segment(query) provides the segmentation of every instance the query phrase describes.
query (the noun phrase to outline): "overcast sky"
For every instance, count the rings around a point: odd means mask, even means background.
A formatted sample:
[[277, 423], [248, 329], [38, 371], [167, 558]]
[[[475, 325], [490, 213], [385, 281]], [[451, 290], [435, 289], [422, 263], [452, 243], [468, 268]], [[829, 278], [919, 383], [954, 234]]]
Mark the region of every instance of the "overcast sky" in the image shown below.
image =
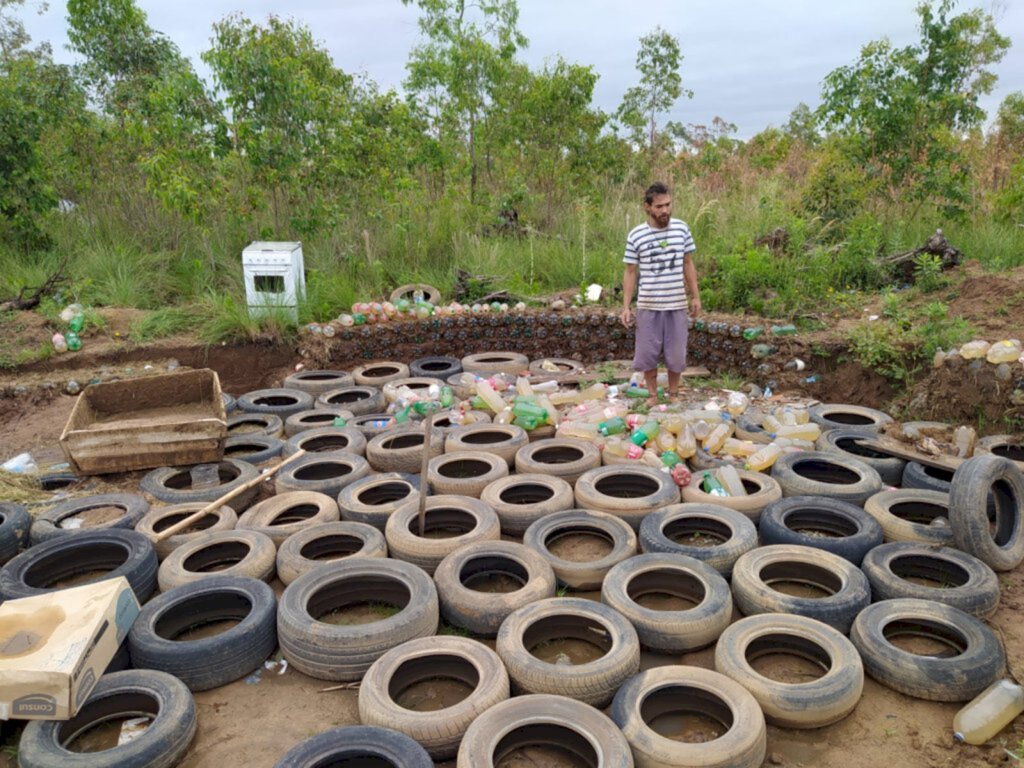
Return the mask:
[[[684, 58], [681, 71], [684, 85], [694, 91], [693, 100], [679, 100], [670, 118], [684, 123], [709, 124], [716, 115], [738, 125], [738, 138], [748, 138], [768, 125], [782, 126], [797, 103], [818, 104], [823, 76], [835, 68], [855, 61], [863, 44], [886, 36], [898, 47], [917, 40], [916, 0], [650, 0], [638, 3], [621, 0], [519, 0], [520, 28], [530, 41], [522, 57], [534, 67], [559, 54], [570, 62], [593, 66], [600, 76], [595, 92], [595, 105], [610, 112], [620, 103], [624, 91], [638, 80], [634, 61], [640, 37], [660, 25], [679, 38]], [[349, 73], [364, 72], [382, 87], [401, 90], [408, 53], [420, 40], [416, 7], [406, 7], [400, 0], [270, 1], [217, 0], [135, 1], [148, 15], [150, 26], [171, 38], [205, 78], [209, 74], [198, 53], [209, 48], [212, 23], [235, 11], [260, 22], [271, 13], [303, 21], [330, 51], [337, 66]], [[996, 91], [981, 102], [991, 118], [1007, 93], [1024, 90], [1024, 0], [1001, 0], [979, 4], [996, 15], [998, 29], [1015, 43], [996, 70], [999, 79]], [[36, 16], [30, 0], [22, 15], [33, 40], [50, 42], [59, 61], [73, 61], [67, 49], [65, 3], [55, 0], [43, 15]], [[980, 5], [962, 0], [957, 10]]]

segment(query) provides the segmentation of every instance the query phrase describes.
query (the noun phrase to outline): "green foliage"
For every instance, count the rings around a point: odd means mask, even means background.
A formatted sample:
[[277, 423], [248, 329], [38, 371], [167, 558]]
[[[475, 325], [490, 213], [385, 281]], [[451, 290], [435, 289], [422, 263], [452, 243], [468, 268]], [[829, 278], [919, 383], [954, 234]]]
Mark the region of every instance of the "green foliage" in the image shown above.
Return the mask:
[[915, 285], [924, 293], [934, 292], [948, 285], [949, 281], [942, 271], [942, 262], [941, 257], [923, 252], [914, 258], [914, 267]]
[[652, 154], [656, 148], [658, 116], [668, 112], [682, 95], [692, 98], [692, 90], [682, 88], [682, 79], [679, 71], [683, 57], [678, 39], [659, 26], [651, 33], [640, 38], [640, 45], [636, 59], [636, 68], [640, 74], [640, 83], [627, 90], [615, 115], [629, 131], [632, 142], [641, 146], [646, 143]]
[[291, 342], [296, 338], [298, 327], [285, 309], [272, 308], [257, 316], [251, 316], [244, 298], [225, 294], [210, 294], [200, 302], [198, 336], [200, 340], [208, 344], [224, 342], [250, 342], [264, 340]]
[[129, 334], [132, 339], [138, 342], [146, 342], [170, 336], [193, 329], [197, 324], [197, 315], [194, 307], [167, 307], [149, 312], [131, 326]]

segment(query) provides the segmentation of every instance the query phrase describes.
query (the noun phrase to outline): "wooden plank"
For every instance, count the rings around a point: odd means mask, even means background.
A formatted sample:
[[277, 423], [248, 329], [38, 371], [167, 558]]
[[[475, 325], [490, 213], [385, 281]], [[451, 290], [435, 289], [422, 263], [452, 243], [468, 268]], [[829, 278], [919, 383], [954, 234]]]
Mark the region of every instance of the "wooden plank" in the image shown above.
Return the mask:
[[867, 435], [862, 438], [858, 437], [857, 442], [864, 447], [910, 461], [914, 461], [927, 466], [955, 472], [965, 459], [948, 455], [939, 455], [927, 454], [900, 441], [884, 435], [871, 436]]

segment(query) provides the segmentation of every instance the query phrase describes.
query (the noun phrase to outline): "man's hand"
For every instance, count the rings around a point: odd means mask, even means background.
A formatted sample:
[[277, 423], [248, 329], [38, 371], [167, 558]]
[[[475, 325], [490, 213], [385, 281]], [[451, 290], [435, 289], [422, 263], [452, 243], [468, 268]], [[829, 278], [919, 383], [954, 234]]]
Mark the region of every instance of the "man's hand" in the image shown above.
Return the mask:
[[702, 311], [702, 307], [701, 300], [698, 298], [689, 302], [689, 313], [691, 317], [696, 318], [700, 315]]
[[633, 316], [630, 308], [626, 307], [621, 311], [620, 315], [620, 319], [623, 325], [628, 328], [632, 325], [633, 321]]

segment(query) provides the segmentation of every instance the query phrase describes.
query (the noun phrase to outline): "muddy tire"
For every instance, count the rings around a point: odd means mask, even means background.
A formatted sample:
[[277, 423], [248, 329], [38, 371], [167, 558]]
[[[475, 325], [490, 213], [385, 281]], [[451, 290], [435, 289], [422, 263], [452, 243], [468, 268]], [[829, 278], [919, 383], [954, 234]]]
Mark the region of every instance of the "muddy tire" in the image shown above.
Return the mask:
[[[684, 555], [704, 562], [726, 578], [730, 578], [736, 559], [758, 546], [758, 534], [755, 525], [748, 517], [733, 509], [713, 504], [684, 503], [666, 507], [646, 517], [639, 530], [639, 544], [643, 552]], [[709, 540], [717, 543], [708, 545]]]
[[745, 413], [736, 418], [736, 424], [735, 437], [741, 440], [745, 440], [762, 444], [767, 444], [772, 441], [770, 434], [764, 430], [761, 421], [764, 415], [762, 412], [752, 409], [748, 409]]
[[[498, 655], [485, 645], [467, 638], [438, 636], [411, 640], [391, 649], [373, 663], [360, 683], [358, 698], [359, 719], [363, 724], [390, 727], [414, 739], [436, 760], [444, 760], [456, 755], [464, 732], [478, 716], [495, 705], [508, 699], [510, 694], [509, 677]], [[436, 711], [415, 711], [401, 705], [397, 699], [409, 688], [427, 679], [456, 679], [472, 691], [458, 703], [442, 708], [443, 717], [439, 717]]]
[[158, 541], [154, 541], [159, 533], [206, 506], [206, 502], [193, 502], [195, 503], [168, 506], [151, 509], [135, 526], [136, 531], [146, 536], [152, 543], [159, 559], [163, 560], [176, 548], [210, 533], [233, 530], [238, 522], [238, 514], [230, 507], [225, 505], [216, 509], [197, 521], [182, 532]]
[[[896, 599], [875, 603], [865, 609], [854, 623], [849, 637], [860, 654], [867, 674], [881, 684], [912, 697], [935, 701], [966, 701], [972, 699], [1004, 674], [1006, 663], [1005, 653], [997, 636], [982, 621], [952, 607], [931, 601], [911, 599]], [[891, 643], [893, 637], [915, 637], [946, 647], [939, 655], [915, 654]]]
[[445, 454], [451, 454], [460, 452], [487, 453], [494, 454], [505, 460], [509, 468], [513, 467], [517, 451], [528, 444], [529, 439], [525, 430], [515, 425], [483, 424], [464, 425], [452, 431], [445, 438]]
[[[201, 469], [212, 465], [198, 465], [191, 467], [166, 467], [155, 469], [143, 476], [140, 482], [140, 489], [160, 501], [170, 504], [182, 504], [198, 502], [212, 502], [238, 487], [258, 477], [259, 473], [255, 467], [247, 462], [230, 459], [224, 459], [216, 464], [219, 483], [211, 487], [199, 488], [192, 487], [199, 480]], [[229, 506], [237, 512], [246, 509], [259, 491], [258, 486], [253, 486], [227, 502]]]
[[301, 449], [309, 453], [321, 453], [339, 451], [343, 451], [360, 456], [364, 456], [367, 443], [366, 437], [357, 429], [350, 427], [324, 427], [304, 431], [297, 434], [286, 441], [282, 452], [285, 457], [290, 456]]
[[903, 475], [901, 485], [903, 489], [919, 489], [945, 493], [949, 493], [951, 481], [954, 473], [949, 470], [924, 465], [912, 461], [907, 463]]
[[850, 502], [862, 506], [869, 497], [883, 489], [882, 481], [877, 471], [857, 459], [834, 453], [815, 451], [805, 451], [780, 455], [772, 468], [772, 477], [779, 483], [784, 497], [799, 496], [823, 496]]
[[576, 482], [574, 492], [577, 507], [609, 513], [627, 522], [634, 530], [638, 529], [645, 516], [662, 508], [680, 502], [680, 490], [668, 475], [646, 466], [606, 466], [587, 471]]
[[395, 420], [392, 414], [382, 412], [362, 414], [355, 416], [347, 421], [347, 426], [359, 431], [368, 441], [373, 438], [386, 433], [397, 431], [400, 426]]
[[[771, 613], [787, 613], [805, 616], [821, 621], [847, 635], [854, 619], [871, 601], [869, 584], [862, 571], [846, 560], [823, 550], [793, 545], [763, 546], [746, 553], [737, 560], [732, 575], [733, 595], [737, 606], [744, 615]], [[796, 596], [779, 591], [772, 586], [780, 582], [812, 587], [826, 595], [819, 598]]]
[[278, 438], [267, 435], [253, 434], [251, 435], [236, 435], [228, 437], [224, 444], [224, 457], [246, 462], [254, 465], [264, 463], [280, 456], [283, 450], [284, 442]]
[[515, 471], [520, 474], [540, 474], [558, 477], [573, 485], [584, 472], [601, 466], [601, 451], [592, 443], [581, 440], [562, 438], [551, 438], [531, 442], [518, 450], [515, 455]]
[[284, 424], [284, 434], [287, 439], [299, 434], [311, 430], [334, 426], [334, 421], [339, 418], [344, 419], [346, 422], [354, 418], [354, 414], [349, 410], [340, 408], [331, 408], [316, 407], [312, 409], [299, 412], [288, 417]]
[[[618, 517], [597, 511], [574, 509], [548, 515], [531, 524], [523, 536], [523, 543], [543, 556], [552, 567], [560, 584], [576, 590], [591, 590], [600, 589], [607, 572], [618, 563], [636, 554], [637, 546], [636, 534], [629, 525]], [[560, 556], [560, 551], [551, 549], [561, 540], [580, 535], [599, 539], [608, 546], [608, 551], [594, 555], [593, 559], [570, 559]]]
[[[399, 399], [399, 390], [406, 387], [418, 395], [426, 395], [431, 386], [438, 389], [445, 384], [442, 379], [428, 376], [412, 376], [406, 377], [392, 380], [383, 385], [382, 389], [386, 402], [390, 404], [396, 403]], [[428, 400], [437, 399], [436, 395], [434, 398], [425, 398]]]
[[[529, 362], [528, 369], [531, 378], [540, 381], [548, 379], [560, 379], [572, 375], [583, 374], [585, 367], [582, 362], [573, 359], [554, 357], [536, 359]], [[546, 362], [558, 368], [557, 372], [546, 370], [544, 366]]]
[[[403, 428], [374, 437], [367, 443], [366, 458], [372, 468], [378, 472], [393, 472], [409, 474], [419, 474], [422, 470], [426, 438], [424, 430], [421, 425], [419, 428]], [[431, 458], [442, 455], [444, 451], [444, 434], [439, 429], [432, 429], [429, 438], [429, 454]]]
[[227, 422], [227, 433], [228, 437], [241, 435], [262, 434], [277, 438], [283, 437], [284, 431], [284, 423], [281, 417], [273, 414], [247, 413], [237, 413], [228, 417]]
[[310, 491], [336, 498], [345, 486], [370, 474], [370, 466], [364, 457], [344, 451], [331, 451], [307, 455], [294, 461], [276, 474], [274, 481], [275, 493], [282, 494], [291, 491]]
[[338, 521], [320, 524], [302, 530], [288, 537], [278, 548], [276, 559], [277, 576], [286, 586], [303, 574], [326, 563], [350, 557], [387, 557], [387, 548], [383, 533], [371, 526], [363, 523]]
[[[1009, 459], [991, 455], [985, 455], [968, 459], [957, 469], [952, 479], [949, 497], [951, 530], [957, 547], [976, 556], [994, 570], [1002, 572], [1013, 570], [1024, 560], [1024, 473]], [[990, 524], [987, 504], [991, 498], [995, 509], [994, 524]]]
[[144, 603], [156, 589], [158, 561], [152, 545], [146, 537], [132, 530], [110, 529], [84, 532], [70, 537], [58, 537], [31, 547], [10, 560], [0, 571], [0, 596], [7, 600], [44, 594], [63, 588], [50, 586], [57, 582], [82, 574], [93, 574], [88, 583], [122, 576], [126, 578], [140, 604]]
[[283, 382], [283, 388], [302, 391], [310, 394], [315, 397], [324, 392], [343, 387], [355, 385], [354, 379], [351, 373], [340, 370], [305, 370], [286, 376]]
[[940, 548], [905, 542], [895, 542], [880, 546], [870, 552], [863, 562], [862, 569], [870, 582], [874, 601], [902, 598], [931, 600], [948, 605], [980, 618], [987, 618], [995, 612], [999, 604], [1000, 592], [998, 578], [994, 571], [977, 558], [959, 550], [947, 547]]
[[[436, 590], [430, 577], [419, 567], [389, 558], [351, 558], [328, 567], [312, 569], [288, 585], [280, 600], [278, 612], [278, 638], [283, 655], [295, 669], [317, 679], [341, 681], [359, 680], [374, 662], [390, 649], [412, 639], [434, 635], [438, 625], [438, 604]], [[352, 604], [381, 603], [398, 608], [397, 612], [367, 624], [339, 625], [319, 621], [326, 614]]]
[[[780, 727], [803, 729], [819, 728], [839, 721], [851, 713], [858, 703], [863, 690], [864, 672], [860, 655], [850, 640], [831, 627], [807, 617], [782, 614], [764, 614], [741, 619], [722, 632], [715, 649], [715, 669], [741, 685], [755, 697], [769, 723]], [[820, 668], [821, 676], [809, 681], [781, 682], [761, 674], [751, 664], [761, 657], [776, 654], [798, 657]]]
[[[223, 575], [252, 578], [267, 582], [273, 579], [275, 572], [276, 548], [270, 537], [256, 531], [236, 530], [209, 534], [184, 544], [169, 554], [159, 566], [158, 581], [161, 591], [166, 591], [182, 585]], [[208, 569], [228, 562], [228, 566], [215, 571]]]
[[[76, 716], [67, 721], [39, 720], [27, 723], [18, 746], [18, 764], [24, 768], [54, 768], [61, 765], [70, 768], [123, 768], [127, 766], [145, 766], [149, 768], [171, 768], [178, 765], [189, 748], [197, 727], [196, 705], [191, 693], [183, 682], [168, 674], [159, 671], [134, 669], [102, 676]], [[66, 746], [74, 737], [107, 720], [137, 716], [145, 713], [153, 718], [143, 732], [129, 742], [98, 752], [82, 753], [70, 751]]]
[[[114, 493], [90, 496], [63, 502], [37, 517], [31, 525], [30, 536], [32, 544], [70, 535], [78, 535], [89, 530], [133, 529], [149, 509], [149, 504], [141, 495], [126, 493]], [[73, 528], [62, 527], [62, 523], [83, 513], [100, 508], [113, 508], [119, 511], [118, 517], [94, 526]]]
[[495, 480], [488, 484], [480, 495], [480, 499], [492, 507], [498, 515], [503, 534], [521, 537], [532, 524], [547, 515], [570, 509], [575, 505], [572, 487], [564, 479], [540, 474], [515, 474]]
[[[183, 585], [162, 594], [147, 603], [132, 626], [128, 639], [131, 656], [136, 669], [155, 669], [176, 676], [194, 692], [216, 688], [241, 678], [258, 669], [277, 646], [276, 625], [277, 602], [272, 588], [259, 580], [227, 576], [214, 576], [198, 582]], [[182, 635], [196, 626], [236, 619], [238, 623], [215, 635], [194, 639], [181, 639]]]
[[819, 425], [823, 431], [835, 429], [842, 429], [864, 433], [877, 433], [885, 425], [893, 421], [889, 415], [879, 410], [850, 404], [820, 404], [809, 408], [809, 415], [812, 422]]
[[701, 472], [713, 470], [726, 465], [732, 466], [739, 470], [741, 465], [732, 457], [727, 456], [723, 457], [708, 453], [702, 449], [698, 448], [697, 452], [685, 461], [695, 475]]
[[[767, 747], [765, 718], [755, 698], [742, 686], [720, 673], [692, 666], [669, 666], [646, 670], [628, 681], [616, 695], [609, 714], [629, 743], [638, 767], [688, 766], [706, 768], [760, 768], [765, 759]], [[666, 713], [685, 715], [697, 714], [718, 722], [725, 733], [712, 741], [689, 743], [667, 738], [655, 731], [648, 722], [648, 718]]]
[[413, 500], [418, 498], [421, 480], [418, 475], [394, 473], [373, 473], [344, 487], [338, 496], [338, 503], [342, 520], [367, 524], [383, 532], [386, 526], [387, 520], [396, 509]]
[[883, 531], [880, 524], [860, 507], [845, 501], [819, 496], [794, 496], [776, 501], [766, 507], [760, 518], [758, 531], [763, 544], [791, 544], [821, 549], [837, 555], [859, 566], [865, 555], [883, 542]]
[[313, 408], [314, 396], [304, 391], [281, 388], [256, 390], [237, 397], [237, 408], [246, 413], [255, 413], [276, 415], [283, 420], [296, 413]]
[[410, 302], [413, 302], [416, 292], [422, 292], [424, 301], [428, 302], [436, 306], [442, 301], [442, 292], [430, 284], [414, 283], [416, 284], [404, 284], [392, 291], [388, 300], [392, 303], [396, 303], [403, 299]]
[[443, 356], [427, 356], [412, 361], [409, 366], [411, 377], [432, 377], [444, 381], [450, 376], [462, 373], [462, 364], [459, 358]]
[[465, 733], [458, 753], [457, 768], [497, 768], [508, 755], [533, 746], [554, 747], [564, 751], [578, 759], [580, 765], [621, 768], [633, 768], [634, 763], [629, 744], [612, 721], [598, 710], [567, 697], [538, 694], [516, 697], [496, 705], [478, 717]]
[[737, 472], [747, 492], [745, 496], [720, 497], [705, 493], [699, 486], [700, 478], [695, 473], [693, 481], [682, 489], [681, 497], [684, 503], [710, 504], [730, 508], [747, 516], [752, 522], [757, 523], [764, 509], [770, 504], [782, 499], [783, 491], [777, 480], [770, 476], [762, 473], [738, 468]]
[[509, 476], [509, 465], [503, 458], [494, 454], [484, 453], [471, 454], [466, 451], [434, 457], [428, 464], [427, 481], [431, 491], [435, 494], [462, 495], [479, 499], [486, 487], [495, 481]]
[[227, 393], [222, 392], [221, 395], [222, 402], [225, 410], [225, 414], [229, 414], [233, 412], [237, 409], [237, 401], [235, 397]]
[[465, 372], [487, 376], [499, 373], [517, 375], [527, 371], [529, 366], [529, 358], [523, 354], [512, 352], [495, 351], [464, 356], [461, 361], [463, 368]]
[[974, 450], [973, 456], [993, 455], [1013, 461], [1019, 469], [1024, 470], [1024, 437], [1017, 435], [994, 435], [979, 439]]
[[[700, 561], [683, 555], [653, 553], [635, 556], [614, 566], [605, 577], [601, 591], [601, 600], [627, 618], [635, 628], [642, 646], [665, 653], [684, 653], [711, 645], [731, 622], [733, 603], [728, 583], [717, 571]], [[654, 609], [639, 603], [639, 599], [652, 594], [671, 596], [691, 603], [693, 607], [669, 609]]]
[[404, 768], [434, 768], [433, 761], [421, 745], [403, 734], [390, 729], [366, 726], [348, 726], [329, 729], [294, 746], [275, 764], [274, 768], [319, 768], [323, 766], [351, 764], [356, 765], [361, 763], [400, 766]]
[[362, 365], [355, 368], [352, 372], [356, 386], [373, 387], [381, 388], [385, 384], [394, 380], [408, 378], [410, 374], [407, 364], [395, 361], [382, 361]]
[[271, 538], [276, 546], [280, 546], [290, 536], [311, 527], [327, 523], [336, 522], [340, 519], [338, 505], [334, 499], [321, 493], [296, 491], [276, 495], [251, 507], [238, 519], [236, 530], [255, 530]]
[[[445, 557], [436, 569], [434, 576], [439, 598], [441, 615], [448, 623], [477, 635], [494, 637], [507, 616], [525, 605], [554, 596], [556, 591], [556, 577], [551, 565], [537, 552], [521, 544], [505, 541], [485, 541], [461, 547]], [[482, 592], [471, 587], [474, 581], [496, 575], [520, 585], [514, 592]]]
[[419, 502], [410, 502], [397, 509], [389, 518], [385, 528], [385, 533], [390, 557], [417, 565], [432, 575], [442, 560], [448, 555], [465, 545], [485, 541], [496, 541], [500, 539], [500, 523], [494, 511], [480, 500], [452, 495], [430, 496], [426, 501], [425, 520], [425, 533], [444, 531], [456, 534], [445, 538], [435, 538], [419, 535]]
[[865, 433], [857, 429], [835, 428], [823, 432], [816, 442], [816, 447], [819, 451], [836, 453], [849, 456], [863, 462], [877, 471], [885, 486], [899, 486], [907, 460], [862, 445], [859, 440], [865, 438]]
[[474, 424], [492, 423], [491, 414], [482, 411], [472, 410], [465, 413], [463, 417], [467, 423], [461, 424], [452, 422], [449, 414], [440, 414], [435, 417], [433, 424], [435, 428], [441, 429], [446, 436], [459, 427]]
[[[949, 524], [949, 494], [944, 492], [916, 489], [900, 489], [876, 493], [864, 503], [864, 510], [878, 521], [883, 530], [884, 537], [887, 542], [900, 541], [941, 546], [953, 546], [953, 534]], [[935, 524], [936, 519], [942, 524]]]
[[[497, 636], [496, 649], [507, 670], [515, 691], [522, 693], [544, 693], [567, 696], [599, 708], [607, 704], [621, 685], [640, 670], [640, 646], [636, 631], [626, 618], [606, 605], [578, 598], [551, 598], [522, 607], [511, 614], [502, 624]], [[565, 665], [541, 660], [531, 652], [538, 646], [558, 639], [573, 639], [597, 646], [603, 653], [599, 658], [584, 663]]]
[[330, 390], [322, 393], [316, 398], [315, 407], [329, 409], [338, 408], [350, 411], [355, 416], [383, 411], [385, 404], [383, 395], [379, 388], [372, 386], [362, 386], [354, 385]]
[[28, 545], [30, 538], [30, 528], [32, 524], [32, 519], [23, 505], [11, 503], [0, 503], [0, 565], [4, 564], [17, 555], [21, 548]]

